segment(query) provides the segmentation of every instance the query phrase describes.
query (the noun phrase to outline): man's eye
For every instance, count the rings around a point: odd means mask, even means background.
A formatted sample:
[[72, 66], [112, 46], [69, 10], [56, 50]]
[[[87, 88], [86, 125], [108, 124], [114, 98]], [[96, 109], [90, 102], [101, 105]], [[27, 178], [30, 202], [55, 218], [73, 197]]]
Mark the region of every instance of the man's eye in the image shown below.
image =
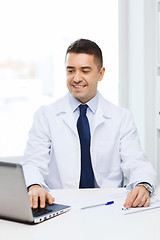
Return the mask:
[[74, 71], [75, 70], [68, 69], [67, 72], [69, 73], [73, 73]]
[[83, 73], [87, 74], [88, 72], [89, 74], [89, 71], [83, 70]]

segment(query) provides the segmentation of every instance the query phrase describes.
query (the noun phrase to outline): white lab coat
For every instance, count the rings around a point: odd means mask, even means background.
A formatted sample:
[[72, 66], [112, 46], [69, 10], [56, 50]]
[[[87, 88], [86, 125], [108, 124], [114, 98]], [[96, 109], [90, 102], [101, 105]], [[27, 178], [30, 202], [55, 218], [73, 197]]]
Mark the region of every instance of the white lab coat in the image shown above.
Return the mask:
[[[47, 188], [53, 189], [60, 188], [79, 188], [81, 163], [79, 138], [74, 117], [71, 108], [69, 101], [69, 94], [48, 106], [44, 106], [39, 109], [35, 115], [34, 122], [29, 134], [29, 139], [22, 163], [27, 186], [34, 184], [39, 184]], [[114, 187], [120, 186], [122, 179], [122, 171], [129, 180], [129, 187], [132, 183], [141, 182], [147, 182], [154, 186], [155, 183], [156, 175], [151, 165], [146, 159], [141, 149], [138, 134], [132, 117], [128, 110], [118, 107], [105, 100], [100, 94], [99, 96], [99, 101], [96, 113], [93, 120], [93, 125], [91, 133], [91, 156], [93, 169], [96, 181], [99, 186], [103, 188]]]

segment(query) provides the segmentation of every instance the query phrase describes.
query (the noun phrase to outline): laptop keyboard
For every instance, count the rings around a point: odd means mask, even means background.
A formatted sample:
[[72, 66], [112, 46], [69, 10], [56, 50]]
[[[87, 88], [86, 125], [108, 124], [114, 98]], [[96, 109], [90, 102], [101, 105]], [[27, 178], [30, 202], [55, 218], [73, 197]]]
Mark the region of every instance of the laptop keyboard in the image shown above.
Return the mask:
[[36, 217], [43, 215], [47, 213], [52, 212], [52, 210], [45, 208], [38, 208], [36, 209], [32, 209], [33, 216]]

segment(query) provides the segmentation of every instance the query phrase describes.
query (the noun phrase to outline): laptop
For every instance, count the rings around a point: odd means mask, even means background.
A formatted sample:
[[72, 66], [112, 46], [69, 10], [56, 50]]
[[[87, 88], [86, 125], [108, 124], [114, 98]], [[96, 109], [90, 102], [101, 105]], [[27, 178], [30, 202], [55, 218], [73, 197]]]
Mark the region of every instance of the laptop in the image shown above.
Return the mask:
[[34, 209], [31, 208], [25, 182], [22, 166], [20, 164], [16, 163], [0, 162], [0, 218], [5, 219], [12, 220], [20, 222], [31, 223], [31, 224], [43, 222], [43, 221], [59, 215], [64, 213], [70, 210], [70, 206], [54, 203], [50, 205], [46, 203], [46, 207], [43, 209], [40, 208]]

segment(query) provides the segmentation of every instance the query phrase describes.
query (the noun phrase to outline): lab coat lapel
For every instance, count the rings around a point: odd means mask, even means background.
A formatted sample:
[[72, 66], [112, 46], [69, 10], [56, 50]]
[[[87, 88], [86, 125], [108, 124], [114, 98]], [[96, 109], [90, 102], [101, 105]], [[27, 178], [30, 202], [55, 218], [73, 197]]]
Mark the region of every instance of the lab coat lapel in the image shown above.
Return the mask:
[[75, 120], [73, 114], [70, 104], [69, 99], [69, 94], [67, 94], [62, 100], [57, 107], [57, 114], [61, 114], [61, 116], [65, 124], [67, 124], [67, 125], [78, 137], [78, 134]]
[[99, 125], [103, 124], [104, 120], [102, 109], [103, 108], [99, 107], [97, 109], [93, 123], [93, 134], [95, 130]]
[[74, 117], [72, 112], [70, 110], [68, 113], [67, 111], [65, 115], [64, 113], [63, 120], [74, 133], [78, 136], [77, 133], [77, 129]]
[[104, 123], [107, 117], [109, 120], [111, 117], [111, 111], [108, 103], [107, 105], [106, 102], [104, 103], [105, 100], [104, 99], [100, 93], [99, 98], [99, 102], [95, 116], [93, 123], [93, 134], [94, 132], [98, 126]]

